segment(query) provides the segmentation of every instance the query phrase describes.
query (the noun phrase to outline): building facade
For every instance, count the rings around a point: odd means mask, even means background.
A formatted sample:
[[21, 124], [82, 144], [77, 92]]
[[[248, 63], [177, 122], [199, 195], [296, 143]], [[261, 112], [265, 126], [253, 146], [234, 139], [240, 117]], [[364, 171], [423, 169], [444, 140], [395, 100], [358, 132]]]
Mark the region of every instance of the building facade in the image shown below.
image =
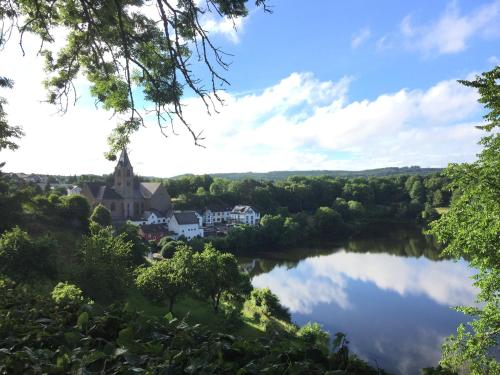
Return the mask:
[[121, 154], [114, 171], [113, 178], [113, 186], [108, 186], [97, 183], [87, 183], [82, 186], [81, 194], [86, 197], [92, 207], [102, 203], [111, 213], [113, 222], [123, 222], [127, 220], [138, 220], [143, 218], [145, 212], [149, 211], [153, 211], [162, 217], [171, 217], [172, 209], [171, 199], [166, 189], [161, 183], [153, 182], [139, 182], [134, 179], [134, 172], [126, 150], [124, 149]]
[[260, 213], [256, 210], [250, 206], [244, 205], [238, 205], [233, 208], [230, 214], [231, 222], [241, 224], [251, 225], [255, 225], [259, 224], [260, 218]]

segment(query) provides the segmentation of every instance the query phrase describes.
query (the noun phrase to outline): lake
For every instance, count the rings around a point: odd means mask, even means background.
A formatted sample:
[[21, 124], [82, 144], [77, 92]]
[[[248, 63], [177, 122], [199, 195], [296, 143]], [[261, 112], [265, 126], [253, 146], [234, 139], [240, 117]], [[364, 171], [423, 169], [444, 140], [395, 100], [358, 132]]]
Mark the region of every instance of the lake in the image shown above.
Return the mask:
[[394, 230], [389, 234], [372, 238], [350, 240], [340, 245], [326, 247], [273, 252], [267, 252], [254, 259], [239, 259], [250, 273], [254, 287], [268, 287], [279, 297], [282, 304], [290, 309], [293, 322], [300, 326], [312, 321], [320, 323], [330, 333], [345, 332], [350, 343], [350, 349], [369, 362], [396, 374], [419, 374], [421, 368], [437, 365], [440, 357], [440, 347], [445, 337], [454, 332], [459, 323], [466, 321], [464, 315], [455, 311], [450, 307], [462, 304], [472, 304], [476, 293], [470, 277], [473, 273], [463, 261], [440, 260], [438, 250], [432, 240], [422, 234], [420, 230]]

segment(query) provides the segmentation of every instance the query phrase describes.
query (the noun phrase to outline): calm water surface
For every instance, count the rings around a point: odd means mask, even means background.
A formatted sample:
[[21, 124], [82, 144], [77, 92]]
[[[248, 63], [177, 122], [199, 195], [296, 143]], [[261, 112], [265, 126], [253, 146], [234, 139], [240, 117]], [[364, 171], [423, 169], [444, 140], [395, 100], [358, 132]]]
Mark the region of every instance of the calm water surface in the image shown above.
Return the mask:
[[364, 359], [396, 374], [419, 374], [421, 368], [436, 365], [440, 357], [440, 347], [445, 337], [454, 332], [457, 325], [465, 320], [462, 314], [454, 311], [449, 307], [462, 304], [472, 304], [476, 292], [469, 277], [473, 274], [465, 262], [456, 262], [438, 259], [438, 251], [433, 242], [418, 231], [398, 231], [376, 238], [349, 241], [343, 245], [326, 249], [303, 249], [264, 254], [259, 259], [240, 259], [253, 276], [252, 282], [255, 287], [268, 287], [279, 297], [283, 305], [289, 308], [294, 322], [300, 326], [310, 321], [318, 322], [331, 333], [344, 332], [350, 341], [350, 348]]

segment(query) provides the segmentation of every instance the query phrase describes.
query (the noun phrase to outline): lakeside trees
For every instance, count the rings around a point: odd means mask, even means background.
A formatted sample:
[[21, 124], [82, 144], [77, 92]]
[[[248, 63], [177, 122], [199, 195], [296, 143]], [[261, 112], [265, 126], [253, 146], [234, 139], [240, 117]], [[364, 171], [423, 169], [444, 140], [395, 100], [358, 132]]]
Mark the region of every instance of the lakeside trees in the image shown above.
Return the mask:
[[455, 370], [466, 369], [475, 374], [500, 374], [500, 365], [497, 357], [500, 338], [500, 135], [498, 131], [500, 124], [500, 66], [496, 68], [477, 77], [471, 81], [461, 81], [466, 85], [478, 89], [480, 96], [479, 101], [484, 104], [488, 111], [484, 117], [486, 123], [480, 127], [489, 133], [481, 141], [483, 148], [476, 162], [468, 164], [452, 164], [444, 172], [451, 182], [451, 186], [457, 194], [451, 205], [450, 210], [437, 221], [432, 223], [431, 233], [435, 235], [439, 241], [445, 245], [443, 253], [456, 259], [465, 258], [478, 273], [474, 277], [475, 285], [481, 290], [477, 298], [479, 305], [460, 307], [459, 310], [471, 316], [472, 320], [467, 326], [463, 325], [459, 326], [456, 336], [449, 337], [443, 348], [442, 364]]

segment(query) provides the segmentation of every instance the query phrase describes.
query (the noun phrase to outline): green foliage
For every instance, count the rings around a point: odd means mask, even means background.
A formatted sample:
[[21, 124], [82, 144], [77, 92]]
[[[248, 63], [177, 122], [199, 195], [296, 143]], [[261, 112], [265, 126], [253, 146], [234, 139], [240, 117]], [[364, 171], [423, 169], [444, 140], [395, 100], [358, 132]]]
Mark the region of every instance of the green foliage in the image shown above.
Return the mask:
[[127, 286], [131, 284], [131, 274], [134, 264], [132, 249], [133, 244], [126, 241], [124, 233], [114, 237], [111, 227], [103, 228], [99, 226], [93, 226], [91, 234], [83, 236], [80, 246], [77, 253], [78, 258], [78, 262], [73, 273], [75, 284], [79, 286], [87, 296], [96, 301], [107, 304], [118, 299], [122, 298], [125, 294]]
[[[19, 146], [15, 143], [15, 139], [19, 139], [24, 135], [20, 127], [14, 126], [9, 125], [4, 107], [7, 103], [4, 97], [0, 97], [0, 150], [5, 149], [16, 150]], [[13, 88], [13, 81], [7, 78], [0, 76], [0, 88]], [[2, 39], [0, 35], [0, 47], [2, 44]], [[2, 167], [4, 163], [0, 163], [0, 167]]]
[[90, 217], [90, 221], [98, 224], [103, 227], [110, 226], [112, 220], [111, 216], [111, 212], [104, 206], [100, 204], [98, 204], [94, 209]]
[[326, 238], [334, 238], [336, 235], [343, 234], [345, 227], [344, 222], [341, 216], [338, 212], [331, 208], [327, 207], [321, 207], [317, 209], [314, 218], [315, 228], [321, 237]]
[[275, 317], [284, 321], [289, 322], [291, 321], [290, 313], [287, 308], [281, 305], [279, 300], [277, 296], [271, 292], [269, 288], [260, 288], [256, 289], [253, 289], [250, 295], [250, 301], [254, 306], [259, 308], [259, 314], [263, 314], [269, 317]]
[[325, 353], [315, 345], [283, 336], [264, 337], [258, 340], [250, 340], [221, 333], [208, 331], [198, 326], [192, 326], [173, 318], [153, 318], [115, 306], [103, 309], [96, 306], [83, 305], [80, 309], [66, 309], [48, 298], [4, 282], [0, 284], [0, 372], [7, 374], [113, 373], [118, 374], [161, 372], [176, 374], [191, 373], [224, 374], [281, 374], [286, 373], [320, 375], [324, 374], [373, 375], [386, 373], [372, 368], [362, 361], [351, 357], [345, 362], [340, 361], [345, 357], [345, 349], [330, 353]]
[[182, 241], [178, 241], [172, 240], [174, 241], [165, 242], [161, 248], [160, 252], [163, 257], [166, 258], [172, 258], [177, 250], [177, 249], [181, 248], [185, 246], [185, 243]]
[[55, 270], [53, 255], [56, 243], [48, 237], [44, 237], [34, 240], [26, 232], [21, 230], [18, 226], [11, 230], [4, 232], [0, 237], [0, 273], [8, 276], [14, 280], [29, 280], [40, 276], [53, 277]]
[[327, 352], [329, 349], [330, 341], [330, 337], [329, 333], [323, 330], [321, 325], [317, 323], [313, 322], [309, 322], [299, 329], [296, 335], [301, 338], [306, 342], [311, 345], [316, 346]]
[[136, 285], [143, 294], [151, 300], [158, 303], [168, 299], [169, 305], [169, 311], [172, 311], [176, 300], [179, 296], [186, 293], [191, 290], [194, 286], [195, 281], [194, 276], [195, 269], [192, 250], [186, 246], [177, 249], [171, 259], [154, 262], [151, 266], [139, 269], [136, 280]]
[[76, 286], [72, 284], [65, 282], [59, 282], [54, 288], [51, 294], [52, 299], [56, 304], [63, 305], [80, 305], [84, 303], [85, 299], [82, 290]]
[[60, 211], [61, 217], [67, 220], [72, 223], [75, 227], [84, 228], [88, 228], [88, 220], [90, 213], [90, 207], [87, 199], [82, 196], [78, 195], [72, 195], [70, 196], [66, 196], [61, 198], [61, 204]]
[[220, 303], [222, 297], [242, 303], [250, 293], [252, 289], [248, 275], [240, 273], [236, 258], [231, 253], [222, 253], [216, 250], [211, 244], [206, 244], [203, 252], [194, 254], [194, 260], [196, 267], [196, 286], [201, 297], [210, 299], [215, 312], [218, 311]]
[[117, 234], [122, 235], [124, 241], [131, 243], [132, 247], [131, 249], [132, 253], [132, 264], [137, 266], [144, 263], [146, 254], [153, 248], [157, 245], [155, 245], [145, 241], [139, 234], [136, 226], [126, 223], [117, 229]]
[[[484, 147], [476, 162], [470, 164], [450, 165], [444, 172], [450, 181], [450, 187], [456, 192], [450, 208], [438, 221], [431, 223], [431, 231], [444, 246], [444, 254], [457, 259], [463, 258], [469, 261], [470, 266], [479, 272], [474, 276], [475, 284], [480, 290], [478, 297], [479, 307], [462, 307], [458, 309], [474, 318], [471, 322], [458, 328], [456, 336], [449, 337], [443, 347], [442, 365], [457, 371], [465, 368], [473, 374], [493, 374], [500, 373], [500, 365], [495, 356], [500, 340], [500, 170], [500, 134], [496, 132], [483, 138], [481, 143]], [[500, 66], [484, 74], [472, 81], [462, 81], [465, 85], [477, 88], [481, 96], [480, 100], [489, 111], [485, 116], [487, 123], [482, 129], [490, 131], [499, 126], [500, 106]]]

